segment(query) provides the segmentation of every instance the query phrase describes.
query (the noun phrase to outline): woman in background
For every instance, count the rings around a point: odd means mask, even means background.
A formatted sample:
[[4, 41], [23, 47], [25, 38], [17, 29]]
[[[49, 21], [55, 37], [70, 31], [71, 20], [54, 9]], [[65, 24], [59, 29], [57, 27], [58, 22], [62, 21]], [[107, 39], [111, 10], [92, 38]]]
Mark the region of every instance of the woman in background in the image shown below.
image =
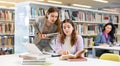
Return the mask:
[[62, 28], [61, 33], [61, 34], [57, 36], [56, 43], [56, 53], [60, 55], [73, 54], [75, 54], [77, 51], [82, 50], [83, 50], [83, 38], [79, 35], [77, 35], [76, 30], [74, 23], [70, 20], [69, 19], [66, 19], [62, 22], [61, 26], [61, 30]]
[[[116, 44], [115, 35], [114, 37], [115, 32], [115, 28], [113, 24], [112, 23], [109, 23], [105, 24], [105, 25], [102, 30], [102, 32], [98, 34], [95, 40], [95, 46], [110, 46], [112, 43], [113, 45]], [[96, 52], [96, 56], [99, 56], [97, 57], [101, 56], [101, 54], [109, 52], [110, 51], [104, 50], [99, 50], [99, 48]]]
[[[34, 22], [35, 34], [34, 44], [36, 44], [38, 48], [42, 51], [50, 52], [54, 52], [54, 48], [51, 43], [51, 40], [55, 38], [57, 35], [56, 34], [60, 32], [60, 26], [59, 13], [57, 8], [55, 7], [50, 7], [47, 12], [45, 16], [40, 16], [37, 18], [35, 24]], [[48, 34], [52, 34], [50, 33], [55, 33], [55, 34], [48, 36], [46, 35]]]

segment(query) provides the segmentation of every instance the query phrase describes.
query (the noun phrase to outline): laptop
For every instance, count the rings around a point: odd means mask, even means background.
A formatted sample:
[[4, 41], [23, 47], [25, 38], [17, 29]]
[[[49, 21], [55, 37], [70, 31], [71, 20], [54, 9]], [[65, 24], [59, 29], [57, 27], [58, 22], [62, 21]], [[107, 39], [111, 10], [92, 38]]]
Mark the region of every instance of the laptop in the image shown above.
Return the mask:
[[43, 54], [36, 45], [31, 43], [26, 43], [28, 44], [23, 44], [24, 46], [30, 54], [42, 55]]
[[39, 55], [51, 55], [52, 57], [56, 57], [61, 56], [59, 54], [47, 52], [41, 52], [38, 47], [34, 44], [30, 43], [26, 43], [28, 44], [23, 44], [26, 49], [27, 49], [30, 54]]
[[29, 53], [29, 54], [22, 55], [18, 55], [22, 58], [25, 58], [22, 60], [22, 64], [25, 65], [37, 65], [44, 64], [46, 62], [46, 58], [52, 57], [50, 56], [52, 55], [47, 55], [42, 53], [36, 45], [31, 43], [26, 43], [28, 44], [23, 44], [23, 45], [27, 50]]

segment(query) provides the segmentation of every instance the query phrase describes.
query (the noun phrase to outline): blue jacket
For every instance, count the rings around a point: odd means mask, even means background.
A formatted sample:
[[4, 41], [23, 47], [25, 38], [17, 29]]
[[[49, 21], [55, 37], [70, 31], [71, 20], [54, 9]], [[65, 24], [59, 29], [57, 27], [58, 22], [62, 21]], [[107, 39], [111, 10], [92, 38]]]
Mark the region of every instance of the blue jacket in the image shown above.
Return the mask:
[[99, 46], [99, 45], [104, 43], [109, 44], [110, 44], [110, 43], [115, 41], [116, 40], [110, 37], [109, 35], [108, 40], [107, 42], [106, 39], [103, 33], [104, 32], [102, 32], [98, 34], [94, 42], [95, 42], [95, 46]]

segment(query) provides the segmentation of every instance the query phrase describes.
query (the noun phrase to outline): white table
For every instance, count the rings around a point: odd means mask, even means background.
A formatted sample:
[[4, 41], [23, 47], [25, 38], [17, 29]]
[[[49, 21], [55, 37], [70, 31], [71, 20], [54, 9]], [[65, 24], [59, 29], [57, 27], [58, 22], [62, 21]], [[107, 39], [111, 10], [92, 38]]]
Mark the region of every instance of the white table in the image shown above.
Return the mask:
[[120, 51], [120, 47], [116, 46], [110, 47], [99, 46], [95, 46], [92, 48], [92, 52], [94, 59], [96, 56], [96, 49], [102, 49], [115, 51]]
[[[52, 63], [50, 66], [120, 66], [120, 62], [108, 61], [104, 60], [100, 60], [91, 58], [87, 58], [87, 61], [73, 61], [75, 62], [71, 61], [73, 62], [67, 61], [62, 61], [58, 59], [60, 58], [55, 57], [57, 58], [49, 58], [48, 61]], [[0, 65], [3, 66], [43, 66], [41, 65], [22, 65], [21, 63], [21, 59], [17, 56], [19, 55], [14, 55], [16, 54], [12, 55], [6, 55], [0, 56]]]

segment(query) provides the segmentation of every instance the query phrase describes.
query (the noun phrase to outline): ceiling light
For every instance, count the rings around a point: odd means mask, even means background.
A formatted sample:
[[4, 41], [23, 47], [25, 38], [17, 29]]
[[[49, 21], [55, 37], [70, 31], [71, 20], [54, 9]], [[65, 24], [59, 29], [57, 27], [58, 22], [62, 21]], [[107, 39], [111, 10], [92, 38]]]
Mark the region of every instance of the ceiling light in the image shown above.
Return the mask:
[[36, 0], [39, 1], [45, 1], [43, 0]]
[[8, 7], [11, 9], [15, 9], [15, 7]]
[[53, 3], [62, 4], [62, 2], [58, 1], [48, 0], [48, 2]]
[[91, 6], [84, 5], [76, 4], [71, 4], [74, 6], [83, 7], [87, 8], [91, 8]]
[[108, 1], [104, 0], [92, 0], [95, 1], [104, 3], [108, 3]]
[[0, 1], [0, 3], [4, 3], [11, 4], [17, 4], [15, 2], [11, 2], [5, 1]]
[[8, 8], [5, 6], [0, 6], [0, 8]]

